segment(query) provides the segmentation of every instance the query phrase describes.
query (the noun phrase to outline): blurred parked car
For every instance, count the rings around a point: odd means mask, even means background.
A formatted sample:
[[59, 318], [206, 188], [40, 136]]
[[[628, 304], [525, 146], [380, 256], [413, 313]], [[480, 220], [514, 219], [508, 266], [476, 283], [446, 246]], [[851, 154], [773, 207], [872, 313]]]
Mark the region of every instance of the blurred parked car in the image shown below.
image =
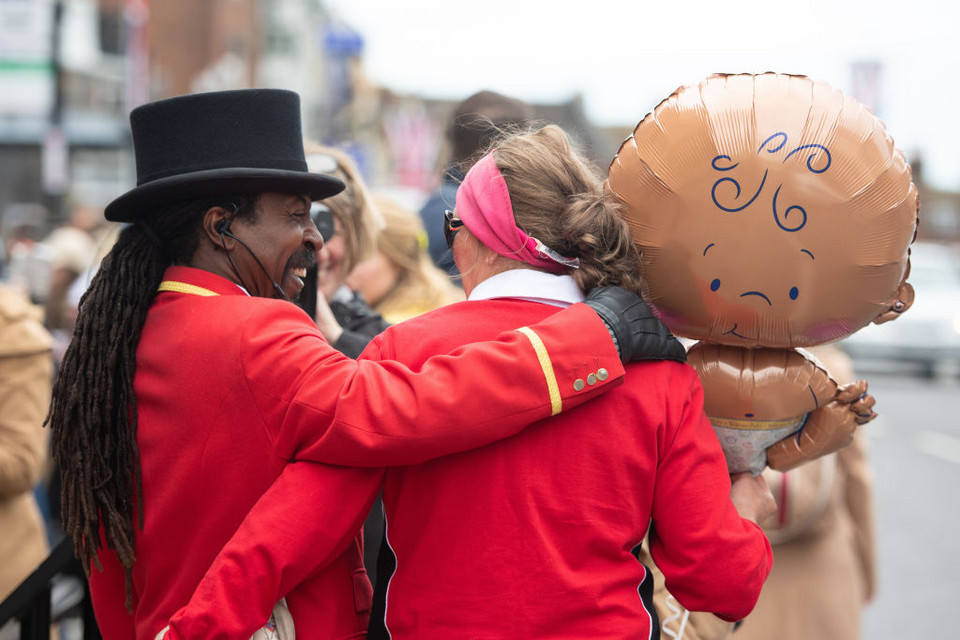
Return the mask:
[[916, 365], [922, 374], [931, 377], [941, 372], [960, 372], [960, 249], [946, 245], [927, 243], [915, 243], [911, 250], [911, 268], [908, 280], [914, 287], [916, 296], [913, 306], [895, 321], [880, 325], [870, 324], [837, 345], [858, 361], [891, 361]]

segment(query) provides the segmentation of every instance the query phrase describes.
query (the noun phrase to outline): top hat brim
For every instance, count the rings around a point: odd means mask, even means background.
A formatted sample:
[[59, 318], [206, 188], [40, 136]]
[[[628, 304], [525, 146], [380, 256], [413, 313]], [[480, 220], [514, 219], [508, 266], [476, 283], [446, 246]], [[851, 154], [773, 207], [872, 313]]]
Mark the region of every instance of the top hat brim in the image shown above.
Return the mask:
[[308, 195], [313, 201], [336, 195], [346, 187], [342, 180], [332, 176], [308, 172], [261, 168], [225, 168], [199, 171], [154, 180], [139, 186], [118, 197], [105, 207], [104, 213], [107, 220], [117, 222], [135, 222], [167, 205], [192, 199], [240, 193], [249, 194], [268, 192], [292, 193]]

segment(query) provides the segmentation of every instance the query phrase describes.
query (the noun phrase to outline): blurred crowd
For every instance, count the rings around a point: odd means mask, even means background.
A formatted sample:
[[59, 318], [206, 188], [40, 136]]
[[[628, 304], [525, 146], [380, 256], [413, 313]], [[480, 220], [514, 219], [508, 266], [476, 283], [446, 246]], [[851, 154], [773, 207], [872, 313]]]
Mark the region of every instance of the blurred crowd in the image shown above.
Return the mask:
[[[49, 212], [39, 204], [9, 205], [0, 219], [0, 335], [0, 532], [0, 600], [6, 598], [46, 557], [52, 545], [63, 537], [59, 516], [60, 508], [58, 475], [48, 453], [49, 429], [42, 428], [49, 406], [54, 373], [72, 337], [79, 301], [101, 258], [110, 250], [119, 228], [106, 222], [101, 208], [79, 199], [70, 202], [67, 219], [51, 228]], [[14, 623], [0, 627], [0, 638], [17, 637]]]
[[[66, 220], [50, 229], [50, 213], [38, 204], [8, 206], [0, 221], [0, 505], [0, 601], [7, 597], [47, 555], [51, 544], [61, 538], [56, 472], [48, 459], [48, 429], [41, 428], [48, 410], [52, 376], [70, 340], [83, 294], [122, 227], [105, 221], [101, 206], [78, 200], [70, 203]], [[457, 188], [477, 151], [485, 148], [495, 134], [530, 121], [532, 110], [519, 100], [484, 90], [461, 103], [450, 117], [440, 187], [425, 199], [421, 212], [369, 187], [351, 157], [339, 148], [308, 143], [306, 148], [309, 170], [337, 176], [347, 184], [345, 192], [315, 204], [311, 212], [325, 242], [300, 304], [313, 317], [324, 336], [338, 351], [355, 358], [376, 335], [392, 325], [465, 298], [443, 234], [443, 211], [454, 208]], [[754, 613], [737, 626], [685, 612], [659, 583], [657, 600], [664, 635], [673, 638], [858, 638], [861, 608], [872, 598], [875, 587], [871, 482], [866, 447], [860, 435], [854, 447], [787, 474], [769, 474], [781, 511], [764, 526], [775, 548], [774, 570]], [[376, 503], [365, 525], [365, 562], [374, 585], [383, 528], [382, 505]], [[831, 359], [845, 381], [854, 377], [842, 353], [828, 348], [820, 356]], [[637, 552], [651, 565], [644, 549]]]

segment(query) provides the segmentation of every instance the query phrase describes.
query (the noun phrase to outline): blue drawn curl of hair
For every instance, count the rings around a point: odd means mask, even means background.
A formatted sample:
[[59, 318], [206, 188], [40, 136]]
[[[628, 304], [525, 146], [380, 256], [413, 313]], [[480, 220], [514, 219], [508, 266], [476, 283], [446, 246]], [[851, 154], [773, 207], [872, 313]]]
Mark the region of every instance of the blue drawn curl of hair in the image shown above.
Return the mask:
[[[807, 219], [807, 215], [805, 209], [799, 205], [792, 205], [786, 208], [781, 215], [778, 211], [777, 206], [777, 200], [781, 189], [783, 185], [780, 185], [775, 192], [773, 199], [773, 213], [776, 224], [782, 229], [789, 232], [794, 232], [800, 230], [805, 226]], [[803, 215], [799, 225], [791, 227], [785, 226], [786, 221], [793, 210], [797, 210]]]
[[787, 143], [787, 134], [784, 132], [777, 132], [766, 139], [760, 146], [757, 151], [758, 155], [769, 143], [775, 139], [780, 138], [780, 142], [774, 148], [767, 149], [768, 153], [775, 153], [781, 149]]
[[[790, 205], [781, 214], [778, 210], [777, 201], [782, 184], [777, 189], [773, 198], [773, 211], [776, 224], [782, 229], [789, 232], [798, 231], [806, 225], [807, 213], [801, 205]], [[811, 150], [806, 159], [806, 165], [809, 171], [816, 174], [824, 173], [832, 165], [832, 155], [825, 146], [811, 143], [799, 146], [788, 153], [782, 162], [784, 163], [795, 154], [802, 151]], [[732, 177], [724, 177], [717, 180], [712, 186], [711, 197], [716, 207], [725, 212], [732, 213], [743, 211], [753, 203], [763, 190], [769, 171], [765, 170], [760, 184], [755, 194], [744, 204], [738, 207], [722, 205], [718, 199], [717, 193], [722, 183], [732, 183], [736, 191], [733, 201], [739, 201], [742, 192], [740, 183]], [[779, 151], [787, 144], [788, 135], [781, 131], [771, 135], [758, 147], [757, 154], [762, 153], [765, 149], [770, 155]], [[711, 165], [714, 170], [720, 172], [730, 171], [739, 166], [739, 162], [734, 162], [729, 155], [721, 154], [713, 158]], [[787, 226], [787, 218], [797, 210], [803, 216], [797, 226]], [[821, 168], [814, 167], [814, 159], [825, 156], [825, 163]]]
[[[763, 188], [767, 177], [767, 172], [765, 171], [762, 181], [755, 194], [746, 203], [739, 207], [727, 206], [720, 203], [717, 196], [718, 189], [722, 183], [732, 183], [736, 190], [736, 194], [733, 201], [739, 200], [742, 191], [739, 183], [736, 179], [729, 177], [725, 177], [721, 178], [715, 182], [711, 190], [711, 197], [716, 207], [726, 212], [732, 213], [742, 211], [753, 203], [759, 195]], [[712, 168], [717, 171], [729, 171], [737, 167], [740, 163], [733, 163], [726, 166], [719, 163], [722, 161], [732, 161], [729, 155], [719, 155], [714, 157], [711, 163]]]
[[806, 164], [808, 169], [813, 173], [824, 173], [830, 166], [832, 162], [832, 156], [829, 150], [821, 144], [806, 144], [798, 147], [789, 153], [786, 157], [783, 162], [785, 162], [793, 155], [800, 151], [807, 149], [813, 149], [821, 151], [825, 154], [826, 159], [826, 163], [822, 168], [818, 169], [814, 168], [813, 163], [814, 158], [818, 156], [815, 150], [807, 157]]
[[733, 169], [737, 167], [740, 163], [734, 163], [725, 167], [717, 165], [719, 160], [724, 160], [731, 161], [731, 156], [723, 154], [725, 155], [718, 155], [711, 161], [711, 165], [714, 170], [721, 171], [728, 171]]

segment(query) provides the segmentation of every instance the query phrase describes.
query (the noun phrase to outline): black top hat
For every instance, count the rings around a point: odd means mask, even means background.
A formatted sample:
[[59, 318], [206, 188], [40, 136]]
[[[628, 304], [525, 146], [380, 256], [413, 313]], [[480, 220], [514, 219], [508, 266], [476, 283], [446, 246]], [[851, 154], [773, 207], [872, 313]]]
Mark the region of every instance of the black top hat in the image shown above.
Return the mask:
[[299, 96], [295, 92], [275, 89], [246, 89], [187, 95], [149, 103], [134, 109], [130, 114], [137, 171], [137, 186], [114, 200], [105, 209], [105, 217], [110, 221], [133, 222], [169, 203], [196, 198], [237, 193], [257, 193], [267, 191], [307, 194], [314, 200], [334, 195], [344, 189], [344, 183], [335, 177], [309, 172], [305, 160], [301, 128]]

